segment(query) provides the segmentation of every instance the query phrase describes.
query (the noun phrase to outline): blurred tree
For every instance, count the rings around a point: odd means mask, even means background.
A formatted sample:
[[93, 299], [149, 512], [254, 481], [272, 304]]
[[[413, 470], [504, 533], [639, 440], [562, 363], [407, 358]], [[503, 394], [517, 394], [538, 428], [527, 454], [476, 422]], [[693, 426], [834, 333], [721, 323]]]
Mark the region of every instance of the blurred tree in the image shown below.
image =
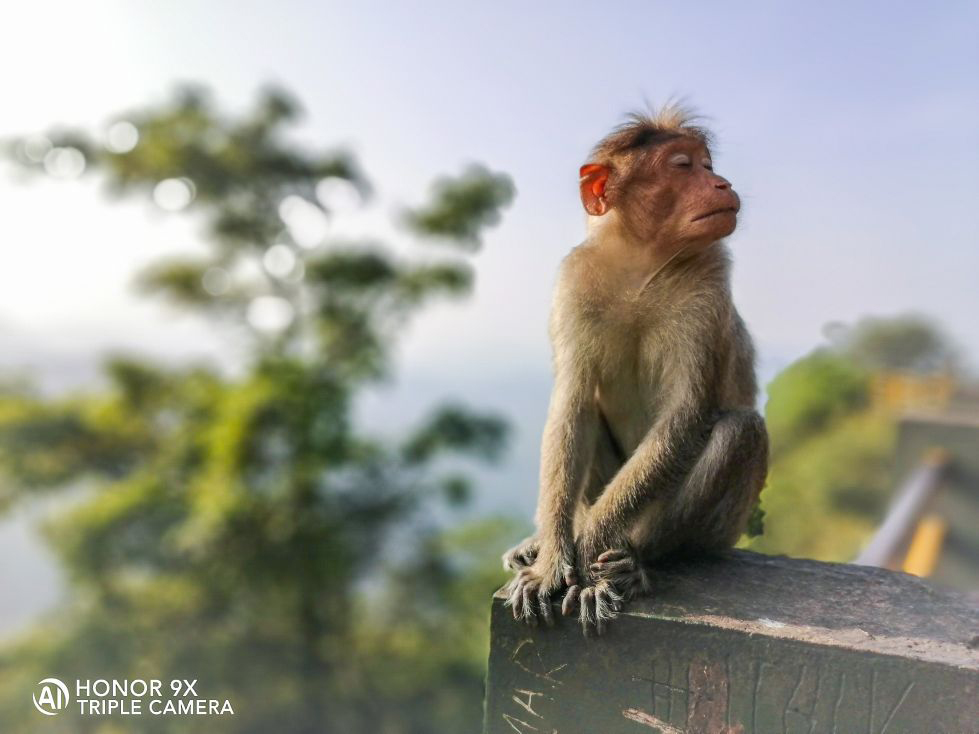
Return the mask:
[[861, 367], [872, 370], [898, 370], [921, 373], [949, 372], [954, 373], [960, 371], [961, 356], [959, 350], [934, 320], [926, 316], [918, 314], [905, 314], [893, 317], [864, 317], [851, 327], [836, 323], [827, 325], [825, 332], [837, 351]]
[[249, 358], [242, 374], [232, 379], [204, 365], [170, 370], [142, 359], [117, 357], [106, 363], [106, 389], [53, 399], [14, 385], [0, 395], [0, 500], [6, 506], [60, 489], [71, 507], [51, 517], [46, 532], [72, 582], [67, 602], [27, 638], [0, 651], [0, 722], [4, 731], [28, 731], [38, 719], [24, 704], [40, 677], [198, 679], [201, 696], [231, 700], [235, 716], [200, 719], [151, 717], [106, 719], [60, 715], [44, 731], [375, 732], [442, 732], [470, 730], [479, 722], [485, 641], [485, 599], [501, 581], [495, 554], [513, 529], [497, 522], [441, 533], [417, 511], [433, 502], [464, 500], [468, 483], [442, 457], [461, 453], [493, 461], [504, 447], [505, 422], [455, 404], [438, 407], [397, 446], [364, 434], [351, 422], [351, 399], [359, 388], [390, 373], [389, 346], [405, 320], [434, 298], [468, 294], [474, 274], [462, 255], [478, 250], [482, 231], [514, 197], [509, 178], [478, 166], [436, 184], [431, 202], [403, 216], [415, 235], [432, 236], [458, 254], [437, 260], [400, 259], [376, 242], [330, 243], [325, 238], [333, 201], [357, 201], [371, 192], [353, 157], [343, 152], [313, 152], [291, 145], [283, 134], [300, 113], [296, 101], [281, 89], [265, 89], [250, 112], [238, 118], [222, 115], [201, 87], [183, 87], [170, 102], [118, 118], [101, 141], [77, 131], [14, 140], [9, 151], [22, 166], [51, 174], [97, 172], [115, 196], [148, 195], [163, 209], [197, 215], [208, 253], [153, 264], [137, 280], [144, 290], [246, 332]]
[[766, 417], [771, 439], [771, 467], [761, 502], [765, 517], [764, 534], [747, 542], [748, 547], [759, 551], [839, 561], [851, 560], [881, 520], [899, 477], [893, 476], [892, 469], [896, 424], [894, 414], [872, 409], [870, 398], [872, 373], [883, 370], [921, 372], [957, 370], [957, 351], [935, 322], [920, 316], [898, 316], [890, 318], [864, 318], [851, 327], [830, 323], [824, 330], [830, 342], [788, 366], [769, 383]]

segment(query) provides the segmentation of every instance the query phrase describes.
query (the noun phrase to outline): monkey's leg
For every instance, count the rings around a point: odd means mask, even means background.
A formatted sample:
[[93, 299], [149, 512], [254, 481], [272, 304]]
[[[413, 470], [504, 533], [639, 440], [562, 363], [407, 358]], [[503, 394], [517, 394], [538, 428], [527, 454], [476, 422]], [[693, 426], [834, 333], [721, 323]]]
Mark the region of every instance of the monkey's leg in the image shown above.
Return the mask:
[[766, 475], [768, 440], [763, 419], [753, 410], [733, 410], [721, 413], [711, 430], [704, 448], [678, 489], [665, 496], [654, 494], [628, 518], [627, 540], [619, 546], [605, 549], [589, 568], [597, 596], [605, 596], [605, 605], [598, 600], [586, 608], [582, 591], [581, 622], [587, 632], [592, 626], [600, 633], [605, 621], [613, 618], [623, 602], [650, 589], [646, 563], [677, 549], [705, 552], [729, 547], [735, 543], [746, 525], [751, 509], [761, 490]]
[[768, 438], [764, 420], [753, 410], [733, 410], [722, 413], [714, 427], [707, 445], [666, 514], [666, 521], [672, 525], [675, 542], [683, 551], [711, 552], [728, 548], [734, 545], [746, 527], [753, 506], [761, 491], [767, 474]]

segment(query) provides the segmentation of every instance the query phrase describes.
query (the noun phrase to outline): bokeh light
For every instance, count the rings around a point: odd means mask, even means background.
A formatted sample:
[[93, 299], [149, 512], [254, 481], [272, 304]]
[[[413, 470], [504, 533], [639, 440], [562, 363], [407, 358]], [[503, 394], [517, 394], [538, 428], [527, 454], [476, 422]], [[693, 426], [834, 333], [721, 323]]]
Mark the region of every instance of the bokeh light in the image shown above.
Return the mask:
[[86, 163], [84, 155], [78, 149], [71, 147], [56, 147], [48, 151], [43, 158], [45, 170], [52, 176], [57, 178], [68, 179], [76, 178], [83, 173]]
[[328, 231], [328, 220], [325, 214], [321, 209], [300, 196], [294, 195], [288, 195], [281, 201], [279, 208], [279, 213], [291, 236], [298, 245], [305, 248], [312, 248], [322, 243]]
[[355, 209], [363, 203], [363, 198], [357, 188], [348, 180], [338, 177], [328, 177], [320, 180], [315, 189], [317, 198], [328, 211], [339, 212]]
[[202, 285], [206, 292], [213, 296], [220, 296], [226, 294], [230, 288], [231, 280], [229, 273], [222, 268], [216, 267], [211, 267], [206, 270], [202, 278]]
[[22, 150], [27, 159], [33, 162], [38, 163], [43, 162], [44, 158], [52, 150], [52, 144], [48, 138], [42, 135], [32, 135], [25, 139], [22, 145]]
[[194, 197], [194, 188], [192, 182], [185, 178], [170, 178], [159, 182], [154, 188], [153, 197], [156, 204], [164, 210], [174, 212], [182, 210], [190, 204]]
[[110, 126], [106, 132], [105, 143], [106, 148], [111, 152], [119, 154], [128, 153], [136, 147], [139, 139], [139, 134], [135, 125], [128, 121], [118, 121]]
[[263, 258], [263, 264], [268, 273], [279, 278], [286, 278], [292, 273], [297, 264], [297, 259], [295, 254], [291, 248], [287, 245], [281, 243], [272, 246], [266, 252]]
[[275, 296], [261, 296], [254, 299], [249, 305], [247, 313], [247, 320], [257, 330], [268, 332], [280, 331], [290, 325], [294, 317], [294, 310], [290, 302], [283, 298]]

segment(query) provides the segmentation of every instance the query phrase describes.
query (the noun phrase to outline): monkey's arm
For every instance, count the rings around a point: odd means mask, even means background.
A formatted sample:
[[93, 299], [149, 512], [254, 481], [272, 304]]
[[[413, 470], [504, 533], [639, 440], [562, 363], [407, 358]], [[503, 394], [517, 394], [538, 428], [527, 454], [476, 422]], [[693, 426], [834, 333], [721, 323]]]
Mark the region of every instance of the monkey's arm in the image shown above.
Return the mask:
[[515, 616], [532, 622], [538, 613], [551, 622], [551, 596], [565, 586], [576, 583], [574, 524], [587, 469], [593, 453], [599, 424], [598, 410], [595, 399], [595, 372], [573, 308], [568, 308], [559, 285], [550, 327], [553, 348], [555, 381], [542, 440], [539, 495], [536, 517], [538, 544], [536, 558], [530, 567], [522, 569], [510, 584], [508, 602], [512, 605]]
[[592, 391], [588, 391], [589, 382], [565, 369], [556, 358], [556, 379], [542, 441], [539, 500], [536, 518], [538, 547], [536, 558], [531, 566], [522, 569], [508, 585], [508, 604], [512, 607], [514, 616], [534, 624], [539, 614], [549, 625], [554, 620], [551, 608], [552, 597], [565, 587], [577, 585], [574, 531], [574, 518], [594, 445], [598, 426], [598, 415]]
[[625, 547], [628, 531], [640, 514], [648, 510], [651, 502], [661, 498], [666, 501], [678, 490], [683, 479], [706, 445], [716, 407], [716, 388], [717, 384], [715, 347], [707, 340], [710, 329], [704, 329], [704, 334], [691, 333], [689, 329], [674, 372], [675, 383], [659, 417], [589, 510], [577, 541], [578, 568], [584, 571], [606, 550]]
[[598, 426], [598, 413], [594, 398], [594, 385], [583, 377], [559, 368], [551, 400], [541, 448], [540, 486], [536, 520], [541, 546], [538, 558], [546, 563], [573, 563], [574, 545], [574, 520], [584, 482], [584, 477], [595, 444]]

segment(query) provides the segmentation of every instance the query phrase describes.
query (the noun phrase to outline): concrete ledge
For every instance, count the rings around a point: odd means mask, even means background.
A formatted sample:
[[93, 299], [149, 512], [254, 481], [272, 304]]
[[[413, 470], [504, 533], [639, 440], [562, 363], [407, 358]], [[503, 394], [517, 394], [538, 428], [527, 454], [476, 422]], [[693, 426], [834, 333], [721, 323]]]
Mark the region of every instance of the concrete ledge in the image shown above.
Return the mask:
[[499, 595], [494, 598], [484, 734], [636, 734], [659, 732], [663, 734], [977, 734], [979, 730], [979, 606], [973, 598], [937, 589], [914, 577], [881, 569], [792, 559], [734, 551], [723, 558], [676, 562], [656, 572], [653, 596], [632, 602], [601, 638], [585, 640], [573, 619], [562, 619], [555, 628], [530, 628], [515, 622]]

